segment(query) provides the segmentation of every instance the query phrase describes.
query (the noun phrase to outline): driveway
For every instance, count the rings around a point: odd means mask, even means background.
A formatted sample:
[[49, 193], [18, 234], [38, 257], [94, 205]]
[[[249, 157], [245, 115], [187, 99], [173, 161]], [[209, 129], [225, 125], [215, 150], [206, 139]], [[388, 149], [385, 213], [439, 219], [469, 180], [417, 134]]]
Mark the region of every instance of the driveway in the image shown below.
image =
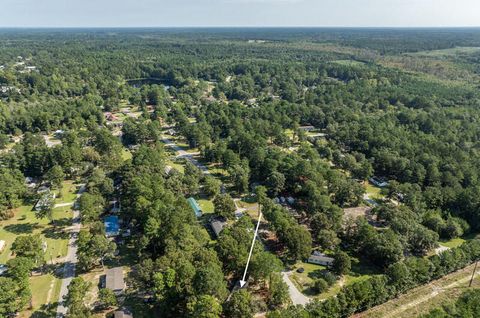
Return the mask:
[[[70, 239], [69, 239], [67, 256], [65, 258], [65, 263], [63, 269], [63, 276], [58, 302], [56, 317], [59, 318], [65, 317], [67, 312], [67, 308], [63, 304], [64, 297], [68, 294], [68, 286], [75, 275], [75, 266], [77, 262], [77, 246], [76, 242], [78, 237], [78, 234], [81, 228], [80, 213], [78, 210], [73, 210], [72, 225], [70, 228]], [[77, 194], [77, 200], [85, 191], [85, 185], [81, 185], [79, 190]]]
[[199, 154], [200, 153], [190, 153], [184, 150], [178, 146], [174, 142], [167, 138], [163, 137], [162, 136], [162, 140], [166, 145], [166, 146], [171, 148], [174, 149], [177, 153], [176, 157], [179, 158], [184, 158], [189, 161], [202, 171], [206, 175], [210, 174], [207, 167], [202, 164], [197, 160], [193, 157], [195, 156]]
[[289, 277], [292, 273], [291, 271], [289, 272], [282, 272], [282, 276], [283, 280], [287, 285], [289, 290], [290, 297], [292, 301], [293, 305], [300, 305], [304, 306], [310, 302], [310, 298], [309, 298], [300, 292], [290, 279]]

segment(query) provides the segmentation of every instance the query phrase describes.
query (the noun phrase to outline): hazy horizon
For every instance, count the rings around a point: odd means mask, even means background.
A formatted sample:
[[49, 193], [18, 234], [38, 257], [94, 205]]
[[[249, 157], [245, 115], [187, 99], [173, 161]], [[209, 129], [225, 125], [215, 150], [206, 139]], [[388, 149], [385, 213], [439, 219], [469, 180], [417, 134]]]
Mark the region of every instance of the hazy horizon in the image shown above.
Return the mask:
[[176, 1], [134, 0], [85, 0], [81, 1], [65, 0], [4, 0], [0, 12], [0, 28], [181, 28], [272, 27], [361, 28], [431, 28], [480, 27], [480, 2], [475, 0], [460, 0], [453, 2], [449, 0], [312, 0], [180, 0]]

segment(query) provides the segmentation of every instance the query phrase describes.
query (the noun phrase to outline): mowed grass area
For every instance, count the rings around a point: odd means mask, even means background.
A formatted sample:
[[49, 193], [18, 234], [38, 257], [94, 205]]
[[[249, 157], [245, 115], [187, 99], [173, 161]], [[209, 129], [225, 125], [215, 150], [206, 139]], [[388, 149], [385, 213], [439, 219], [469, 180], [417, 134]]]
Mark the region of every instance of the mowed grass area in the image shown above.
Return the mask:
[[381, 192], [382, 189], [371, 184], [372, 183], [367, 182], [365, 186], [366, 191], [366, 195], [367, 193], [371, 199], [376, 200], [381, 200], [385, 198], [385, 194], [384, 196]]
[[77, 189], [77, 185], [72, 181], [71, 180], [67, 180], [62, 183], [62, 188], [58, 191], [57, 192], [57, 196], [55, 200], [55, 204], [74, 202], [76, 198]]
[[213, 214], [214, 212], [214, 207], [213, 200], [211, 200], [205, 197], [197, 197], [196, 199], [202, 210], [203, 214]]
[[[11, 253], [11, 247], [17, 236], [25, 235], [40, 234], [41, 241], [46, 243], [47, 247], [44, 256], [45, 261], [49, 263], [52, 259], [55, 263], [61, 262], [63, 257], [67, 255], [69, 234], [66, 229], [71, 223], [72, 213], [71, 206], [59, 207], [53, 209], [53, 224], [46, 218], [40, 219], [36, 217], [31, 205], [25, 205], [15, 209], [13, 218], [8, 220], [0, 221], [0, 240], [6, 240], [6, 248], [0, 255], [0, 263], [6, 263], [9, 259], [15, 257]], [[46, 274], [36, 275], [29, 278], [32, 295], [32, 308], [20, 313], [19, 317], [51, 317], [58, 298], [61, 284], [61, 279], [50, 273]], [[73, 202], [76, 197], [77, 186], [71, 181], [65, 181], [60, 192], [62, 193], [55, 201], [56, 204]], [[51, 309], [47, 304], [51, 303]]]
[[473, 264], [464, 269], [448, 275], [431, 283], [418, 287], [397, 298], [355, 316], [358, 318], [406, 318], [417, 317], [427, 313], [433, 309], [437, 308], [454, 301], [459, 298], [462, 293], [471, 289], [480, 288], [480, 277], [478, 273], [473, 282], [472, 287], [468, 287], [474, 266]]
[[[336, 295], [342, 288], [344, 286], [350, 285], [357, 282], [366, 280], [376, 273], [375, 269], [365, 264], [361, 264], [354, 259], [354, 264], [352, 265], [352, 269], [350, 273], [342, 277], [326, 291], [320, 294], [316, 294], [313, 290], [313, 287], [315, 280], [321, 277], [321, 272], [328, 268], [320, 265], [301, 262], [296, 263], [293, 267], [293, 272], [289, 277], [299, 290], [305, 295], [319, 299], [326, 299]], [[296, 272], [298, 268], [304, 268], [304, 272], [300, 273]]]
[[453, 248], [457, 247], [463, 244], [466, 240], [462, 238], [455, 238], [447, 241], [441, 240], [439, 242], [440, 246], [441, 245], [446, 247]]
[[122, 148], [121, 154], [121, 158], [125, 161], [132, 159], [132, 153], [130, 152], [131, 151], [125, 148]]
[[43, 275], [30, 277], [29, 281], [32, 294], [32, 308], [25, 310], [19, 314], [19, 318], [36, 317], [54, 317], [56, 311], [61, 285], [61, 279], [58, 278], [51, 274], [45, 274]]
[[42, 241], [47, 243], [47, 251], [45, 254], [45, 261], [50, 260], [51, 255], [53, 259], [65, 256], [67, 251], [68, 238], [68, 234], [63, 232], [64, 228], [70, 224], [71, 220], [71, 208], [67, 207], [57, 208], [53, 210], [53, 218], [56, 226], [49, 224], [49, 220], [45, 218], [41, 219], [36, 218], [35, 213], [32, 209], [32, 206], [23, 206], [15, 210], [13, 218], [4, 221], [0, 221], [0, 240], [4, 240], [6, 244], [5, 248], [0, 255], [0, 263], [4, 263], [13, 256], [11, 254], [11, 247], [16, 237], [21, 235], [40, 234]]
[[70, 226], [72, 213], [70, 207], [55, 208], [53, 211], [53, 218], [56, 226], [51, 225], [49, 220], [45, 218], [41, 219], [36, 218], [35, 212], [31, 210], [33, 206], [23, 206], [15, 210], [14, 218], [0, 222], [0, 240], [6, 241], [6, 246], [0, 255], [0, 263], [4, 263], [13, 256], [11, 254], [11, 246], [17, 236], [36, 234], [40, 234], [42, 241], [47, 243], [47, 250], [45, 254], [45, 260], [50, 261], [50, 254], [53, 259], [65, 256], [67, 251], [68, 239], [68, 233], [64, 232], [65, 227]]

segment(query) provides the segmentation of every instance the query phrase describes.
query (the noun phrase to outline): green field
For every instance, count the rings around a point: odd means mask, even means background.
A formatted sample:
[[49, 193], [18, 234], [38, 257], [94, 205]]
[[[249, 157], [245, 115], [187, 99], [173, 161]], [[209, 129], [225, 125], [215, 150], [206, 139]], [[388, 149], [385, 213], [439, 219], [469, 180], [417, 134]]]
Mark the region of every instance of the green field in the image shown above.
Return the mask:
[[[302, 262], [298, 262], [293, 268], [293, 272], [290, 277], [291, 280], [302, 293], [310, 297], [314, 297], [320, 299], [325, 299], [336, 295], [340, 291], [343, 286], [350, 285], [357, 282], [369, 279], [376, 272], [375, 269], [360, 263], [354, 259], [354, 264], [352, 264], [352, 269], [350, 273], [342, 277], [332, 286], [326, 291], [320, 294], [316, 294], [312, 289], [315, 280], [321, 277], [320, 271], [328, 269], [324, 266]], [[304, 272], [299, 274], [296, 270], [299, 268], [304, 268]]]

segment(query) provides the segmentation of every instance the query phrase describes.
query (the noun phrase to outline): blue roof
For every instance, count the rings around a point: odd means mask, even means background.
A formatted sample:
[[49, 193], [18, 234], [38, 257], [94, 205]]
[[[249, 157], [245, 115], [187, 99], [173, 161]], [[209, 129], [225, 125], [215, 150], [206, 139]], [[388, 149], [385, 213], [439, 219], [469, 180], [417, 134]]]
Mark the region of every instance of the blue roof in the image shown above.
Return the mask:
[[201, 208], [197, 202], [193, 197], [191, 197], [187, 200], [193, 210], [194, 210], [196, 217], [198, 217], [202, 216], [202, 210]]
[[119, 223], [118, 216], [113, 215], [111, 216], [106, 217], [104, 222], [106, 234], [108, 236], [115, 236], [119, 234]]

